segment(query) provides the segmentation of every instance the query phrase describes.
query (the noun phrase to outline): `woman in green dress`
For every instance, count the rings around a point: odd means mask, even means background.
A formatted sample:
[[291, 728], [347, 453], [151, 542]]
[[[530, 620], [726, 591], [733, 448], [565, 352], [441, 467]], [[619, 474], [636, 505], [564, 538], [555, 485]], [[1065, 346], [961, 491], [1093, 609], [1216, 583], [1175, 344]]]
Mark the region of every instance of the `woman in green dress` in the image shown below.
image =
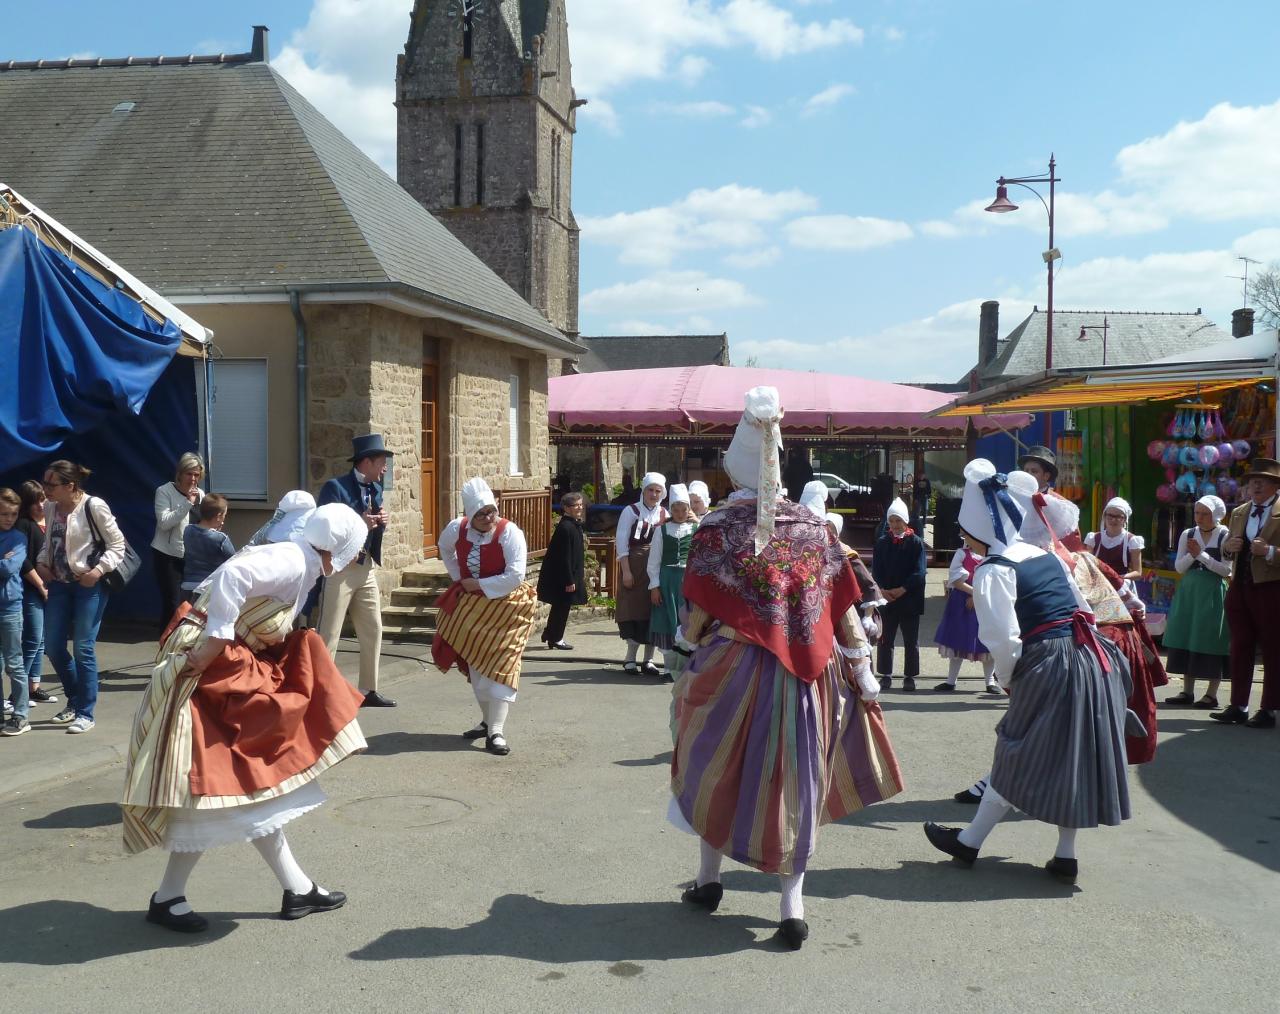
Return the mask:
[[669, 503], [670, 519], [659, 527], [650, 545], [647, 570], [652, 608], [649, 627], [649, 642], [663, 652], [668, 682], [673, 681], [680, 669], [681, 657], [676, 649], [676, 637], [685, 603], [682, 590], [690, 544], [698, 523], [692, 512], [688, 488], [683, 484], [672, 484], [669, 489]]
[[[1179, 539], [1175, 567], [1183, 575], [1170, 609], [1162, 641], [1168, 656], [1165, 668], [1171, 674], [1183, 674], [1183, 691], [1164, 703], [1210, 709], [1219, 707], [1217, 695], [1221, 680], [1229, 674], [1229, 633], [1224, 610], [1225, 597], [1231, 574], [1231, 562], [1223, 559], [1222, 544], [1229, 536], [1228, 529], [1220, 523], [1227, 513], [1224, 502], [1215, 495], [1201, 497], [1194, 507], [1195, 526], [1183, 532]], [[1197, 678], [1209, 680], [1206, 695], [1198, 701], [1193, 694]]]

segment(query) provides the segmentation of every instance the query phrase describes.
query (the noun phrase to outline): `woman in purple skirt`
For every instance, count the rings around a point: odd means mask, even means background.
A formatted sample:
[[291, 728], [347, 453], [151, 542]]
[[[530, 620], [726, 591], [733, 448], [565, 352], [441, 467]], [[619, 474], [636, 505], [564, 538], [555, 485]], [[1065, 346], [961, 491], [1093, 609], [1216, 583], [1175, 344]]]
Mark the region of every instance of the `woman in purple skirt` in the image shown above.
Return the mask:
[[966, 660], [982, 662], [987, 692], [995, 694], [1003, 693], [994, 679], [990, 654], [978, 637], [978, 623], [973, 603], [973, 578], [976, 568], [982, 559], [966, 546], [962, 546], [952, 557], [947, 584], [949, 593], [942, 617], [934, 637], [941, 656], [950, 660], [947, 681], [934, 687], [936, 692], [954, 692], [962, 663]]

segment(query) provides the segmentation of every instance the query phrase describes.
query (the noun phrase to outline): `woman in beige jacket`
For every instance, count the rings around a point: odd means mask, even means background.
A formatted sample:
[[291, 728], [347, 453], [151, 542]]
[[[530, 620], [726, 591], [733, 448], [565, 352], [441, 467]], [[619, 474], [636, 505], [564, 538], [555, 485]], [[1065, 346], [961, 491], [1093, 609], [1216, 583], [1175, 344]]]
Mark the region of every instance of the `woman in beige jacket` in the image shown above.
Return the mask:
[[161, 599], [159, 626], [161, 632], [165, 629], [183, 596], [181, 588], [184, 565], [184, 532], [192, 517], [192, 510], [200, 504], [204, 494], [199, 485], [205, 473], [204, 463], [198, 454], [187, 451], [177, 461], [174, 480], [157, 488], [154, 498], [156, 529], [151, 543], [153, 567]]
[[[63, 459], [48, 466], [41, 482], [46, 498], [46, 540], [36, 567], [48, 590], [45, 620], [45, 650], [67, 695], [66, 707], [52, 718], [55, 723], [68, 725], [68, 733], [84, 733], [94, 728], [94, 712], [98, 691], [96, 639], [109, 594], [100, 579], [120, 565], [125, 556], [126, 542], [107, 503], [89, 495], [82, 489], [90, 470]], [[93, 536], [95, 526], [101, 539], [101, 550]], [[74, 655], [67, 650], [68, 639], [74, 642]]]

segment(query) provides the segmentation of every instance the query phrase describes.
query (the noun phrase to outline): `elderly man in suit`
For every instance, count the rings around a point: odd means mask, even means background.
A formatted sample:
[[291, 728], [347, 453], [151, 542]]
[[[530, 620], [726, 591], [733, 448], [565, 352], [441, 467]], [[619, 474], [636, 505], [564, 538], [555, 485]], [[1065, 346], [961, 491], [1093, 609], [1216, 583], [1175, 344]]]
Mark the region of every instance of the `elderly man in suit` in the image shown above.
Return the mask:
[[363, 707], [395, 707], [396, 703], [378, 691], [379, 666], [382, 638], [381, 599], [375, 571], [381, 562], [381, 549], [388, 516], [383, 504], [383, 481], [392, 452], [384, 447], [382, 434], [368, 434], [353, 439], [352, 472], [326, 481], [318, 497], [317, 504], [343, 503], [362, 516], [369, 531], [365, 545], [353, 563], [343, 571], [325, 580], [321, 601], [321, 614], [318, 632], [335, 660], [344, 621], [349, 610], [359, 645], [360, 662], [358, 687], [364, 694]]
[[[1224, 604], [1230, 635], [1231, 706], [1210, 716], [1223, 724], [1244, 724], [1252, 728], [1273, 728], [1276, 724], [1275, 710], [1280, 707], [1280, 497], [1280, 461], [1258, 457], [1245, 475], [1250, 499], [1232, 511], [1229, 526], [1230, 536], [1223, 544], [1224, 555], [1235, 557], [1234, 575]], [[1264, 680], [1260, 708], [1250, 719], [1248, 712], [1256, 652], [1260, 645], [1263, 659]]]

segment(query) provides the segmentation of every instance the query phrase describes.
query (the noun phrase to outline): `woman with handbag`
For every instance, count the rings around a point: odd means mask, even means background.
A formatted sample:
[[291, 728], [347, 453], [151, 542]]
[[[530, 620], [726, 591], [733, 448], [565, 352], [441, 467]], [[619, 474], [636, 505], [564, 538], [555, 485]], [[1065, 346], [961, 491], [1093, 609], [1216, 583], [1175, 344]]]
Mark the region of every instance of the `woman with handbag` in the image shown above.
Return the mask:
[[[73, 462], [59, 459], [47, 467], [41, 484], [46, 496], [46, 541], [36, 568], [48, 591], [45, 619], [45, 650], [67, 695], [66, 707], [53, 717], [54, 723], [67, 725], [67, 733], [78, 734], [93, 730], [98, 687], [96, 640], [109, 593], [103, 578], [121, 566], [131, 552], [106, 502], [90, 496], [82, 488], [91, 471]], [[67, 652], [67, 640], [73, 641], [74, 654]]]
[[155, 532], [151, 543], [153, 568], [161, 600], [158, 630], [165, 631], [177, 606], [185, 597], [182, 587], [185, 549], [184, 534], [189, 523], [199, 523], [198, 507], [204, 495], [199, 485], [206, 471], [203, 461], [195, 452], [186, 452], [178, 459], [173, 480], [158, 487], [154, 496]]

